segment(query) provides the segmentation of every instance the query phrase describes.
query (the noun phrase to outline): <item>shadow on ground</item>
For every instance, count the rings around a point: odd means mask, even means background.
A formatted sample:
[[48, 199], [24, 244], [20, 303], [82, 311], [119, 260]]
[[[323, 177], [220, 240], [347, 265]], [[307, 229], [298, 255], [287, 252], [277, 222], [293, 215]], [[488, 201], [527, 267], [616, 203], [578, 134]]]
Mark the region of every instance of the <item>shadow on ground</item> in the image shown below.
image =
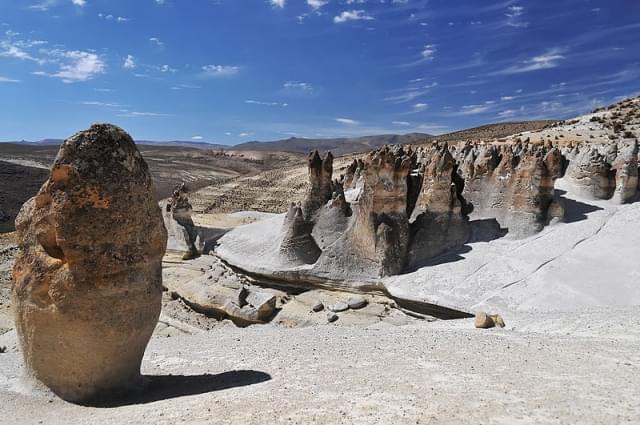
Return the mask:
[[122, 397], [107, 401], [89, 404], [92, 407], [110, 408], [149, 403], [182, 397], [202, 394], [261, 383], [271, 380], [271, 376], [264, 372], [252, 370], [238, 370], [226, 372], [220, 374], [182, 375], [143, 376], [145, 383], [144, 388]]
[[564, 207], [565, 210], [564, 223], [574, 223], [588, 219], [587, 214], [603, 209], [603, 208], [571, 199], [564, 196], [567, 192], [563, 190], [556, 189], [556, 194], [560, 196], [560, 201]]
[[489, 219], [478, 219], [470, 221], [471, 231], [471, 235], [467, 243], [458, 248], [449, 251], [438, 256], [408, 267], [402, 274], [412, 273], [423, 267], [427, 267], [464, 260], [463, 254], [470, 252], [472, 248], [468, 243], [483, 242], [489, 242], [504, 237], [508, 232], [507, 228], [502, 228], [494, 217]]

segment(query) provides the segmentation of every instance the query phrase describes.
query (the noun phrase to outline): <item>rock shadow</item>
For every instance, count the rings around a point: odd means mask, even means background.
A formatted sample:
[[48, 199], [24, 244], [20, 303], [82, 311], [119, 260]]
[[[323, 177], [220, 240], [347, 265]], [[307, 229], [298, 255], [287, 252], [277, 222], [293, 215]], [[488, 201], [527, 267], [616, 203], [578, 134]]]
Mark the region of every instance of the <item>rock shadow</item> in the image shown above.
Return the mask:
[[467, 243], [457, 248], [452, 249], [440, 255], [409, 266], [404, 270], [402, 274], [412, 273], [421, 268], [460, 261], [466, 259], [461, 255], [472, 251], [472, 247], [468, 244], [478, 242], [489, 242], [503, 237], [508, 234], [508, 229], [502, 227], [494, 217], [489, 219], [478, 219], [470, 221], [471, 230], [471, 234]]
[[603, 210], [603, 208], [571, 199], [564, 196], [567, 192], [563, 190], [556, 189], [556, 193], [559, 197], [560, 201], [563, 205], [565, 210], [565, 215], [563, 221], [568, 224], [582, 221], [588, 219], [587, 214], [600, 210]]
[[89, 407], [106, 408], [113, 408], [139, 404], [144, 404], [187, 396], [196, 395], [266, 382], [272, 379], [271, 375], [264, 372], [252, 370], [237, 370], [216, 374], [188, 375], [143, 375], [143, 384], [140, 388], [120, 397], [84, 404]]

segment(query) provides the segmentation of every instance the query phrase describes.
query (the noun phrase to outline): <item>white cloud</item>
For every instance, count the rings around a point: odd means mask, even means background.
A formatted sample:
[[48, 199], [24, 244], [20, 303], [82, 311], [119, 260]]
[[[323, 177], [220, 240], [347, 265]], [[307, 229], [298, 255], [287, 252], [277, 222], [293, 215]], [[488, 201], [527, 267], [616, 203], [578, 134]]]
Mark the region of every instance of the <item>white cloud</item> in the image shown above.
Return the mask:
[[528, 27], [529, 23], [523, 20], [522, 17], [524, 14], [524, 7], [515, 5], [507, 7], [508, 12], [504, 14], [507, 18], [506, 25], [514, 27]]
[[6, 77], [0, 76], [0, 83], [18, 83], [22, 81], [20, 80], [14, 79]]
[[123, 64], [123, 67], [127, 69], [132, 69], [136, 67], [135, 58], [131, 55], [127, 55]]
[[462, 106], [462, 108], [460, 112], [459, 111], [459, 115], [473, 115], [485, 112], [491, 107], [484, 105], [464, 105], [466, 106]]
[[162, 48], [164, 47], [164, 43], [158, 38], [156, 37], [152, 37], [148, 39], [150, 40], [149, 41], [155, 44], [156, 44], [157, 47]]
[[308, 94], [312, 94], [314, 91], [312, 84], [304, 82], [292, 81], [288, 81], [283, 84], [284, 89], [288, 92], [293, 93]]
[[284, 8], [285, 4], [286, 4], [286, 0], [270, 0], [270, 2], [273, 7]]
[[516, 99], [516, 96], [502, 96], [500, 99], [503, 101], [508, 101]]
[[402, 126], [410, 126], [411, 124], [409, 122], [403, 121], [392, 121], [392, 124]]
[[91, 106], [95, 106], [107, 108], [121, 108], [125, 106], [117, 103], [108, 103], [97, 101], [83, 101], [82, 104], [84, 105]]
[[288, 105], [287, 103], [271, 102], [260, 101], [254, 100], [245, 100], [244, 103], [247, 104], [257, 105], [268, 106], [278, 106], [287, 107]]
[[149, 112], [129, 111], [125, 109], [124, 109], [120, 111], [122, 112], [116, 116], [123, 117], [133, 118], [142, 117], [168, 117], [173, 115], [171, 114]]
[[349, 21], [370, 20], [375, 19], [371, 16], [366, 14], [365, 10], [353, 10], [349, 11], [344, 11], [339, 15], [338, 15], [333, 18], [333, 22], [337, 24], [344, 23]]
[[196, 136], [192, 136], [191, 139], [194, 140], [202, 140], [204, 139], [203, 136], [199, 136], [200, 135]]
[[561, 53], [559, 49], [552, 49], [541, 55], [536, 56], [528, 60], [516, 65], [514, 65], [508, 68], [497, 72], [496, 74], [513, 74], [536, 71], [538, 70], [554, 68], [558, 66], [560, 61], [566, 58]]
[[413, 105], [413, 108], [418, 111], [426, 109], [428, 106], [428, 104], [424, 103], [417, 103]]
[[129, 18], [122, 17], [118, 16], [120, 17], [116, 17], [118, 18], [116, 19], [118, 23], [124, 23], [129, 21]]
[[201, 87], [196, 85], [186, 84], [178, 84], [178, 85], [170, 87], [171, 90], [175, 90], [192, 89], [200, 89]]
[[67, 51], [57, 49], [53, 50], [42, 50], [52, 58], [47, 61], [55, 63], [60, 67], [57, 73], [47, 73], [43, 71], [38, 71], [31, 73], [34, 75], [47, 76], [61, 79], [65, 83], [81, 82], [89, 80], [100, 74], [105, 72], [106, 66], [103, 60], [96, 54], [92, 52], [80, 51]]
[[163, 5], [165, 4], [165, 0], [155, 0], [155, 3], [159, 5]]
[[356, 126], [354, 125], [359, 125], [359, 122], [355, 120], [347, 118], [336, 118], [335, 121], [339, 123], [347, 125], [351, 125]]
[[306, 0], [307, 4], [313, 9], [316, 10], [322, 7], [328, 3], [328, 1], [324, 0]]
[[243, 132], [239, 134], [239, 137], [248, 137], [252, 135], [254, 133]]
[[425, 45], [421, 53], [421, 55], [424, 59], [429, 60], [433, 60], [434, 58], [434, 54], [435, 54], [437, 50], [435, 46], [436, 45], [429, 44]]
[[165, 64], [159, 67], [156, 67], [156, 69], [163, 73], [175, 73], [176, 71], [176, 69], [170, 67], [169, 65]]
[[86, 2], [86, 0], [71, 0], [74, 5], [81, 7], [85, 6]]
[[205, 77], [210, 77], [214, 78], [221, 77], [228, 77], [233, 76], [239, 73], [240, 67], [236, 66], [224, 65], [206, 65], [201, 67]]

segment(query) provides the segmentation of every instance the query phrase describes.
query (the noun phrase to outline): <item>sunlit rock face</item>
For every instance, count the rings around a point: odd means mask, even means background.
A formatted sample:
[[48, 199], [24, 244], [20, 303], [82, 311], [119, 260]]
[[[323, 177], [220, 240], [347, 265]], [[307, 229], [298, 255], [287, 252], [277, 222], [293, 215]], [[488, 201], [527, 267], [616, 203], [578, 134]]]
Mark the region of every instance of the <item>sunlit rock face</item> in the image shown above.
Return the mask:
[[464, 181], [458, 177], [456, 162], [447, 145], [435, 145], [421, 155], [421, 164], [422, 175], [419, 183], [421, 188], [411, 214], [411, 242], [408, 257], [408, 267], [413, 268], [418, 267], [443, 252], [462, 245], [469, 239], [470, 231], [468, 215], [472, 208], [463, 197]]
[[308, 163], [309, 177], [309, 187], [301, 207], [304, 218], [308, 221], [313, 221], [315, 215], [319, 209], [331, 199], [333, 191], [333, 183], [332, 179], [333, 167], [333, 156], [329, 151], [324, 158], [321, 158], [317, 150], [309, 155]]
[[540, 231], [549, 221], [548, 211], [554, 200], [554, 181], [563, 175], [565, 162], [559, 150], [550, 146], [516, 143], [503, 145], [479, 145], [468, 147], [459, 169], [460, 176], [465, 180], [463, 197], [473, 204], [475, 216], [494, 218], [515, 237], [525, 237]]
[[161, 202], [160, 205], [162, 211], [164, 223], [168, 233], [168, 240], [167, 249], [181, 252], [185, 254], [185, 258], [190, 258], [199, 254], [196, 245], [197, 235], [197, 231], [191, 216], [192, 212], [192, 206], [189, 201], [188, 196], [188, 190], [185, 184], [182, 183], [174, 189], [171, 197]]
[[[415, 164], [415, 156], [399, 148], [393, 149], [386, 147], [370, 154], [363, 162], [360, 177], [362, 181], [361, 190], [357, 198], [348, 208], [341, 207], [344, 216], [352, 210], [344, 231], [333, 243], [327, 246], [314, 267], [314, 272], [321, 274], [335, 275], [336, 271], [349, 277], [363, 276], [374, 277], [400, 273], [404, 267], [409, 241], [409, 227], [407, 209], [407, 176]], [[338, 195], [333, 201], [343, 205], [342, 198]]]
[[598, 200], [611, 200], [617, 203], [626, 203], [635, 199], [638, 191], [638, 141], [634, 141], [608, 144], [586, 143], [576, 145], [566, 153], [569, 163], [566, 175], [566, 179], [572, 190], [583, 198]]
[[125, 391], [138, 382], [143, 354], [160, 314], [162, 285], [161, 260], [166, 247], [167, 237], [148, 168], [130, 136], [116, 126], [98, 124], [67, 139], [60, 148], [48, 179], [35, 197], [25, 203], [15, 223], [21, 248], [15, 264], [12, 294], [18, 335], [28, 373], [66, 400], [83, 402]]

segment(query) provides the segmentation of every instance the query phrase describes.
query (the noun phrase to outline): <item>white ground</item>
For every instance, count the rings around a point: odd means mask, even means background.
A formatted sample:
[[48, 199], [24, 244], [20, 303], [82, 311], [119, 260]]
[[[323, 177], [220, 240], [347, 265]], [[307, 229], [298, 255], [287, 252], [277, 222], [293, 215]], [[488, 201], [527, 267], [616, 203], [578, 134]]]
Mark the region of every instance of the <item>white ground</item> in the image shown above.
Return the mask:
[[0, 402], [3, 424], [175, 424], [260, 424], [275, 423], [298, 424], [430, 424], [608, 424], [640, 423], [640, 308], [632, 307], [553, 316], [521, 315], [501, 330], [475, 330], [471, 319], [410, 325], [361, 328], [329, 325], [292, 329], [270, 326], [254, 326], [246, 329], [224, 326], [206, 334], [152, 339], [143, 364], [144, 374], [165, 376], [164, 381], [153, 383], [144, 400], [131, 399], [121, 407], [97, 408], [74, 406], [45, 393], [25, 393], [20, 380], [21, 356], [18, 352], [0, 355]]

